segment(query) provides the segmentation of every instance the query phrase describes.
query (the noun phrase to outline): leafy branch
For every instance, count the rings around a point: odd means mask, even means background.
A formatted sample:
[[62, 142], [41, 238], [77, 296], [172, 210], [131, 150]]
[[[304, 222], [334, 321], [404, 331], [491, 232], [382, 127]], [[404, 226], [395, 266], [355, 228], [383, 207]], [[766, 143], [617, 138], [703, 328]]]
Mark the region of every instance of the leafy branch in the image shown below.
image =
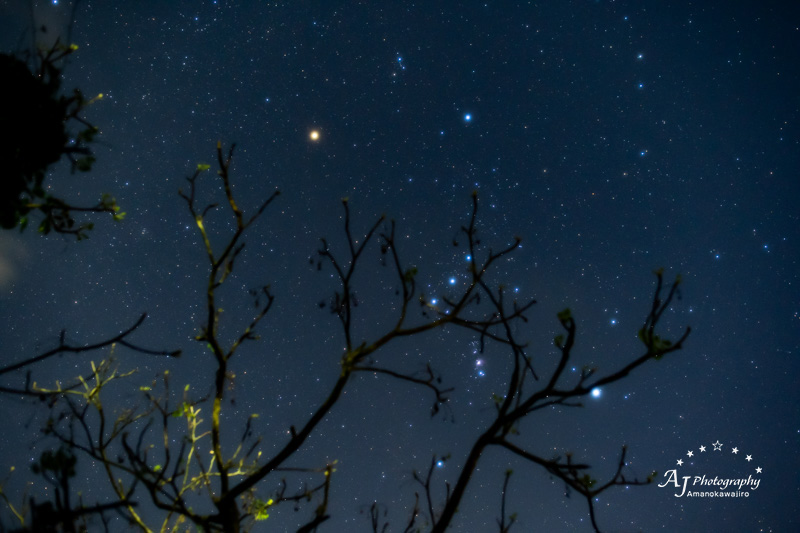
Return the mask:
[[[7, 229], [18, 227], [24, 231], [34, 211], [43, 216], [37, 230], [44, 234], [53, 232], [75, 236], [79, 240], [88, 237], [88, 231], [94, 227], [92, 222], [77, 222], [74, 213], [109, 213], [115, 221], [122, 220], [125, 215], [110, 194], [104, 194], [94, 206], [76, 206], [50, 193], [50, 186], [44, 183], [47, 170], [64, 156], [69, 161], [71, 173], [90, 171], [96, 159], [90, 147], [99, 132], [98, 128], [83, 118], [84, 111], [104, 95], [88, 98], [77, 88], [70, 94], [61, 94], [61, 83], [64, 60], [78, 49], [76, 45], [65, 45], [57, 41], [51, 48], [37, 50], [28, 60], [7, 54], [0, 54], [0, 72], [5, 82], [0, 89], [0, 100], [5, 103], [0, 108], [0, 122], [7, 126], [0, 131], [0, 156], [4, 163], [4, 175], [0, 197], [0, 226]], [[71, 130], [76, 123], [80, 129], [76, 133]]]

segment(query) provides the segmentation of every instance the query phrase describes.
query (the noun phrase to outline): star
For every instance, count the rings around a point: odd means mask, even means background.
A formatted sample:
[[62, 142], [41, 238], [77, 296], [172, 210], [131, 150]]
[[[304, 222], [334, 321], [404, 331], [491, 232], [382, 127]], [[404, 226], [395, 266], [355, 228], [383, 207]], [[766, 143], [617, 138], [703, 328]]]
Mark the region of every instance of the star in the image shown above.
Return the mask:
[[678, 467], [679, 466], [682, 466], [683, 464], [682, 458], [681, 460], [680, 458], [677, 462]]
[[688, 458], [689, 457], [693, 457], [693, 451], [689, 450], [687, 453]]
[[711, 444], [714, 446], [714, 451], [721, 451], [722, 445], [718, 440], [714, 443]]
[[313, 141], [318, 141], [320, 138], [320, 132], [317, 130], [312, 130], [309, 134], [309, 139]]
[[756, 473], [762, 473], [762, 469], [761, 467], [757, 467], [756, 469]]
[[706, 447], [701, 445], [699, 449], [700, 449], [700, 452], [704, 452], [706, 451]]
[[752, 456], [747, 454], [746, 459], [748, 462], [752, 461]]
[[739, 451], [737, 447], [735, 447], [732, 449], [732, 453], [737, 454], [738, 454], [738, 450]]

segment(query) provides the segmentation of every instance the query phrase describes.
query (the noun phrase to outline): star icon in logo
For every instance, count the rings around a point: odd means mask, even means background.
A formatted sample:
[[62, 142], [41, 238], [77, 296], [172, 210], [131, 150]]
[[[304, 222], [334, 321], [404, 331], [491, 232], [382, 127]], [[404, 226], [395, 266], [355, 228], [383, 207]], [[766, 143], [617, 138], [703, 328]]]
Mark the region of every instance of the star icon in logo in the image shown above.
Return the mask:
[[693, 451], [689, 450], [687, 453], [688, 458], [689, 457], [693, 457], [694, 454]]
[[737, 454], [738, 454], [739, 451], [737, 447], [735, 447], [732, 449], [732, 453]]
[[757, 467], [756, 469], [756, 473], [762, 473], [762, 469], [761, 467]]
[[752, 461], [752, 456], [747, 454], [746, 459], [748, 462]]
[[701, 453], [706, 451], [706, 447], [701, 445], [699, 449]]
[[712, 443], [713, 447], [714, 447], [714, 451], [721, 451], [721, 449], [723, 445], [718, 440], [714, 443]]
[[677, 460], [677, 465], [682, 467], [683, 463], [682, 459], [678, 459], [680, 460]]

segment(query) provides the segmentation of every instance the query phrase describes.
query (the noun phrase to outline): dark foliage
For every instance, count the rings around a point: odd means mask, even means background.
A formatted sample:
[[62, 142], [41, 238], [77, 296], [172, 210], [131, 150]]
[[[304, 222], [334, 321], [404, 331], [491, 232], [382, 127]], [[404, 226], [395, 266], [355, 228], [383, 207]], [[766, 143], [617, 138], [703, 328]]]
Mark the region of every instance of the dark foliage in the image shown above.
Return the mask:
[[[90, 222], [78, 223], [75, 219], [75, 212], [108, 212], [119, 221], [124, 215], [110, 195], [104, 195], [96, 205], [86, 207], [74, 206], [52, 194], [49, 186], [45, 183], [48, 169], [64, 157], [69, 161], [71, 171], [88, 172], [95, 160], [89, 147], [99, 130], [80, 116], [86, 107], [95, 100], [87, 100], [77, 88], [69, 96], [61, 93], [62, 61], [78, 48], [57, 43], [51, 49], [38, 52], [27, 60], [8, 54], [0, 54], [0, 129], [0, 158], [3, 162], [3, 172], [0, 176], [0, 226], [6, 229], [25, 228], [33, 211], [43, 216], [38, 230], [45, 234], [52, 232], [75, 235], [79, 239], [87, 237], [94, 224]], [[76, 133], [71, 130], [75, 125], [80, 129]]]

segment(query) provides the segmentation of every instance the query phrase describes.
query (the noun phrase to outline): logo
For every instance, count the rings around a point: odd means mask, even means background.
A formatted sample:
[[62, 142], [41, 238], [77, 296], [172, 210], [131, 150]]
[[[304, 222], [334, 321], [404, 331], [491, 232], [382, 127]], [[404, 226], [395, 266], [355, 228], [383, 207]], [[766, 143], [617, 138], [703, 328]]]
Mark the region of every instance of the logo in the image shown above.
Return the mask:
[[676, 460], [676, 468], [666, 471], [658, 486], [671, 491], [676, 498], [747, 498], [759, 488], [763, 469], [752, 456], [736, 447], [727, 448], [718, 440], [709, 446], [702, 445], [694, 450], [687, 450], [686, 459], [680, 458]]

